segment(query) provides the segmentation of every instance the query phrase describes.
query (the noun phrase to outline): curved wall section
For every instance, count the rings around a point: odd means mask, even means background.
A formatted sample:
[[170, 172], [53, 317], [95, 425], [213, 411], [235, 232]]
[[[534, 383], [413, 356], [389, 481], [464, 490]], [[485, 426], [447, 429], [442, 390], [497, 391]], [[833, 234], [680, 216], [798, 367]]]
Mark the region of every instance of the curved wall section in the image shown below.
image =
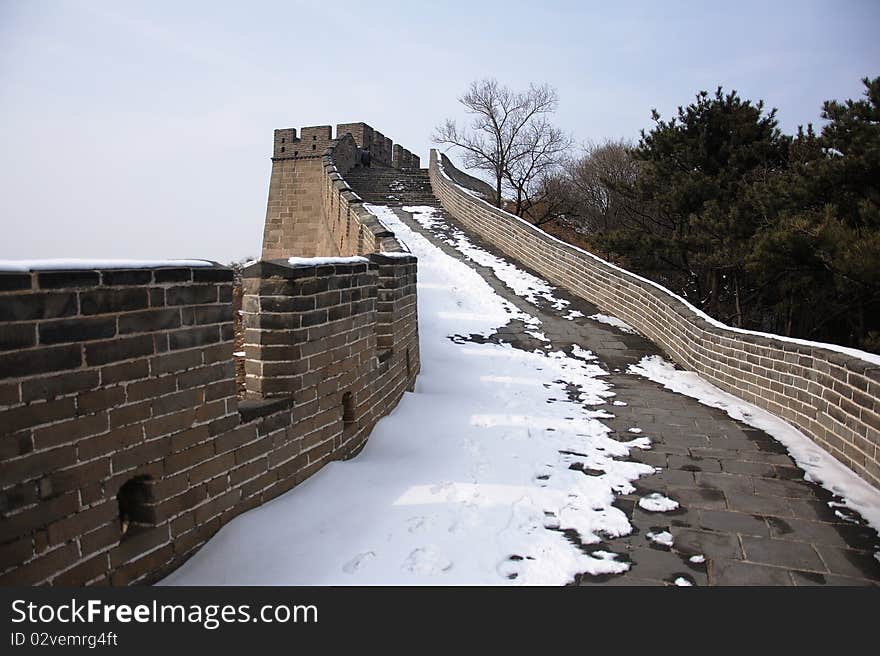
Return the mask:
[[433, 190], [443, 207], [454, 217], [512, 257], [559, 285], [624, 320], [658, 345], [678, 364], [699, 374], [722, 389], [767, 410], [791, 423], [871, 484], [880, 487], [880, 358], [869, 353], [737, 330], [714, 321], [666, 289], [611, 264], [587, 252], [556, 239], [528, 223], [461, 190], [454, 181], [460, 173], [446, 173], [436, 150], [431, 150], [430, 175]]

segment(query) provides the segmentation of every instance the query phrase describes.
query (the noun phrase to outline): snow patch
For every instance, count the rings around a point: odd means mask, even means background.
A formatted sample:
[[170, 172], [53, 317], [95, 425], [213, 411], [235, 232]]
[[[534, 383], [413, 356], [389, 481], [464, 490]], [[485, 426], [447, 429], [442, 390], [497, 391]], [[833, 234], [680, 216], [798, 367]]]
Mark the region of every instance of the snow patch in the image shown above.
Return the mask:
[[668, 547], [672, 547], [674, 542], [672, 534], [668, 531], [661, 531], [659, 532], [648, 532], [647, 537], [651, 542]]
[[807, 479], [821, 485], [831, 492], [842, 497], [844, 504], [861, 515], [873, 529], [880, 531], [880, 491], [866, 482], [794, 427], [771, 413], [721, 390], [703, 379], [697, 373], [680, 370], [660, 356], [645, 356], [638, 364], [629, 366], [628, 371], [642, 376], [661, 384], [668, 389], [696, 399], [705, 405], [725, 410], [730, 417], [766, 432], [786, 447], [798, 466], [805, 470]]
[[638, 334], [638, 332], [630, 325], [618, 318], [613, 316], [598, 313], [587, 317], [598, 322], [615, 327], [623, 332], [631, 334]]
[[310, 266], [365, 263], [369, 262], [368, 258], [361, 256], [351, 256], [347, 257], [292, 257], [288, 258], [288, 263], [295, 266]]
[[678, 502], [663, 495], [655, 492], [639, 499], [638, 503], [639, 507], [649, 512], [668, 512], [676, 509], [680, 506]]

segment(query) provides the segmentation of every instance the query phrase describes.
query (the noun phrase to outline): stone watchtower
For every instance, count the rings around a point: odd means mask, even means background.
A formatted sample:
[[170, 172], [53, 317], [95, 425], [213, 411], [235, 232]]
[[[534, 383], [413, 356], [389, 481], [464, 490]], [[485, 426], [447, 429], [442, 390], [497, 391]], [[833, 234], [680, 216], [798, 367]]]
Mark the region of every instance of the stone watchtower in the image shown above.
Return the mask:
[[[419, 158], [367, 124], [361, 122], [336, 125], [336, 140], [332, 139], [332, 128], [328, 125], [302, 128], [298, 137], [296, 128], [277, 129], [274, 133], [272, 167], [263, 242], [262, 260], [271, 260], [293, 256], [308, 257], [350, 255], [344, 244], [355, 241], [339, 234], [342, 220], [337, 200], [327, 185], [328, 180], [337, 182], [350, 170], [360, 164], [360, 151], [369, 151], [374, 165], [401, 168], [419, 167]], [[356, 200], [357, 196], [348, 190], [342, 191]], [[360, 217], [369, 223], [370, 217]]]

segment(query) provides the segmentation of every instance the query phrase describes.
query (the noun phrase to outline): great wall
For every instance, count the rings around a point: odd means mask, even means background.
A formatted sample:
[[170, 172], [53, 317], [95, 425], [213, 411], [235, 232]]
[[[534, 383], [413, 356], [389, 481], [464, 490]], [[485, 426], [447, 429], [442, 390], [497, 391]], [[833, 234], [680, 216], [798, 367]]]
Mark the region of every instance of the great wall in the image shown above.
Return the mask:
[[[665, 289], [565, 243], [478, 198], [486, 185], [456, 169], [449, 160], [432, 149], [428, 169], [421, 169], [419, 158], [362, 122], [329, 126], [276, 130], [261, 259], [243, 269], [244, 356], [234, 356], [232, 270], [207, 261], [58, 269], [38, 265], [0, 275], [0, 585], [61, 585], [153, 583], [178, 567], [231, 519], [293, 488], [331, 461], [356, 456], [376, 423], [413, 387], [420, 369], [415, 257], [364, 203], [433, 205], [493, 247], [573, 294], [630, 324], [680, 366], [696, 372], [716, 386], [785, 419], [871, 485], [880, 486], [880, 362], [842, 349], [734, 330], [713, 321]], [[236, 357], [244, 358], [244, 395], [236, 392]], [[370, 152], [371, 166], [362, 166], [362, 152]]]

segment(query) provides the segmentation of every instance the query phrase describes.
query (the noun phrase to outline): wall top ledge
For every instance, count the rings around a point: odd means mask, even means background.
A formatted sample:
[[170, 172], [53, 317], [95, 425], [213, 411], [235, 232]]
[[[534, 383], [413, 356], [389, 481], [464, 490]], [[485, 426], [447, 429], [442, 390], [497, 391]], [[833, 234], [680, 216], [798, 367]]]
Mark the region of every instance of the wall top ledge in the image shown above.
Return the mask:
[[242, 274], [243, 278], [263, 278], [276, 276], [288, 279], [300, 278], [337, 273], [343, 274], [364, 273], [369, 269], [375, 269], [378, 264], [373, 264], [365, 258], [361, 258], [356, 262], [330, 262], [331, 258], [308, 258], [314, 260], [314, 263], [305, 262], [293, 264], [287, 259], [276, 259], [259, 261], [243, 269]]

